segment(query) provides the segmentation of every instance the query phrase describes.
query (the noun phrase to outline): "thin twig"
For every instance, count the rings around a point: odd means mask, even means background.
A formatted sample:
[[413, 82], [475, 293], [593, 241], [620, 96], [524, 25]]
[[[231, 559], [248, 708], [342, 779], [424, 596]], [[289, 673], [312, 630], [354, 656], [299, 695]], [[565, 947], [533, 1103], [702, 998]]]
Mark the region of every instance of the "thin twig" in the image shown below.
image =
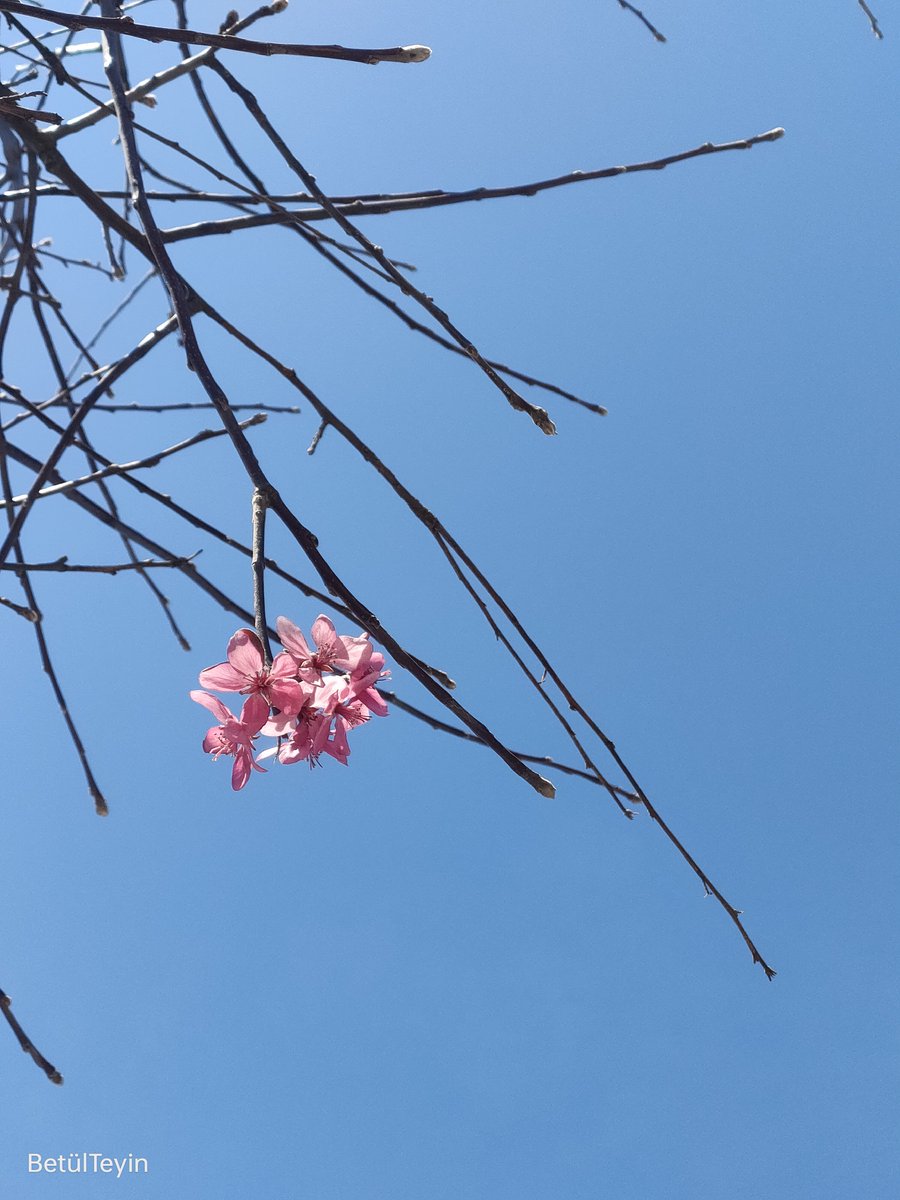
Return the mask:
[[0, 605], [14, 612], [19, 616], [31, 622], [35, 622], [39, 619], [39, 615], [34, 609], [23, 606], [5, 597], [0, 597]]
[[32, 1042], [19, 1022], [12, 1012], [12, 1005], [11, 998], [0, 988], [0, 1010], [18, 1041], [21, 1049], [29, 1055], [35, 1063], [45, 1074], [50, 1081], [60, 1086], [63, 1082], [63, 1077], [53, 1064], [48, 1061]]
[[310, 457], [314, 454], [323, 437], [328, 425], [328, 420], [323, 418], [320, 422], [316, 430], [312, 440], [307, 449], [307, 453]]
[[875, 37], [880, 40], [883, 39], [883, 34], [878, 23], [877, 19], [865, 0], [858, 0], [858, 4], [866, 15], [869, 21], [871, 30]]
[[177, 30], [165, 27], [137, 23], [130, 18], [79, 16], [45, 8], [38, 8], [12, 0], [0, 0], [0, 12], [6, 11], [44, 21], [51, 21], [71, 30], [95, 29], [116, 36], [122, 35], [152, 42], [182, 42], [265, 56], [281, 55], [333, 59], [374, 65], [381, 62], [410, 63], [426, 61], [431, 52], [428, 47], [416, 45], [378, 49], [349, 48], [336, 45], [314, 45], [265, 42], [193, 30]]
[[267, 669], [272, 665], [272, 653], [267, 631], [265, 596], [265, 526], [268, 497], [264, 488], [255, 487], [252, 498], [252, 551], [251, 566], [253, 582], [253, 600], [256, 631], [262, 645], [265, 665]]
[[162, 235], [168, 244], [211, 233], [229, 233], [241, 229], [283, 223], [288, 219], [305, 223], [333, 218], [335, 209], [342, 216], [360, 217], [423, 210], [438, 207], [515, 197], [531, 197], [545, 191], [596, 180], [646, 172], [660, 171], [675, 164], [716, 154], [750, 150], [755, 146], [780, 140], [786, 132], [783, 128], [777, 127], [751, 137], [720, 143], [707, 142], [687, 150], [648, 160], [585, 171], [577, 170], [558, 176], [501, 187], [480, 187], [456, 191], [436, 190], [354, 197], [350, 196], [327, 197], [315, 207], [242, 215], [165, 228]]
[[24, 569], [31, 572], [78, 573], [95, 573], [113, 575], [123, 571], [162, 568], [180, 568], [196, 559], [196, 554], [168, 559], [145, 559], [118, 564], [71, 564], [65, 555], [51, 562], [13, 564], [5, 563], [0, 565], [0, 571], [13, 571]]
[[649, 20], [642, 11], [637, 8], [627, 0], [617, 0], [622, 9], [630, 12], [640, 20], [658, 43], [665, 43], [667, 39]]
[[[117, 404], [97, 404], [92, 408], [93, 412], [144, 414], [156, 415], [176, 411], [216, 411], [210, 401], [174, 402], [170, 404], [149, 405], [139, 402], [133, 402]], [[284, 415], [298, 415], [303, 412], [299, 405], [275, 405], [263, 403], [238, 404], [231, 405], [234, 412], [246, 411]], [[33, 415], [29, 410], [19, 414], [4, 425], [7, 430]], [[50, 408], [64, 406], [66, 402], [63, 398], [55, 397], [39, 406], [42, 410]], [[93, 378], [96, 374], [92, 372], [85, 379]], [[14, 398], [11, 403], [19, 403]], [[73, 383], [74, 388], [79, 384]]]

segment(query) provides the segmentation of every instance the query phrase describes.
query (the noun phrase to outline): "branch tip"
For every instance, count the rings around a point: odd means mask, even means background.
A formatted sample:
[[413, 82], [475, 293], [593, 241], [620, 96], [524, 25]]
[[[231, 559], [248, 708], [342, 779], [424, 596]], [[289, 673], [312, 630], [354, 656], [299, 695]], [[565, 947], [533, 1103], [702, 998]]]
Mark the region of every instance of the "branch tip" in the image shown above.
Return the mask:
[[398, 61], [409, 62], [421, 62], [426, 60], [431, 56], [432, 52], [430, 47], [423, 45], [411, 45], [400, 48], [400, 56], [398, 56]]
[[527, 410], [531, 416], [533, 421], [543, 433], [549, 436], [554, 436], [557, 432], [556, 425], [547, 412], [542, 408], [531, 406]]

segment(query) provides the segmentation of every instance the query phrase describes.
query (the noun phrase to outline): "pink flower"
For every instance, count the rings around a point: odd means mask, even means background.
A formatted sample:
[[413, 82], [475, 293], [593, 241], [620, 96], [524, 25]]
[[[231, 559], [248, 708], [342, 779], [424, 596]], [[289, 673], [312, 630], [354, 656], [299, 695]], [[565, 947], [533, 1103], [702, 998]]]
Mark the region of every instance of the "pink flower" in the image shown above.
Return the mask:
[[278, 653], [268, 670], [265, 664], [261, 642], [255, 632], [245, 628], [237, 631], [229, 641], [227, 649], [227, 661], [205, 669], [200, 673], [199, 680], [202, 687], [218, 691], [262, 696], [269, 705], [289, 714], [299, 712], [304, 702], [305, 692], [296, 678], [297, 669], [293, 657], [286, 653]]
[[[212, 712], [220, 723], [210, 728], [203, 739], [203, 750], [215, 759], [223, 755], [233, 756], [232, 785], [235, 790], [245, 787], [253, 770], [263, 771], [262, 761], [275, 757], [286, 766], [303, 761], [314, 767], [324, 753], [347, 765], [350, 753], [349, 732], [375, 715], [386, 716], [389, 708], [375, 686], [386, 675], [384, 655], [373, 650], [367, 632], [354, 637], [338, 635], [330, 618], [320, 615], [313, 624], [311, 644], [288, 618], [278, 617], [278, 631], [285, 649], [267, 667], [261, 640], [251, 628], [239, 629], [228, 642], [226, 661], [204, 669], [199, 675], [201, 686], [221, 692], [237, 692], [246, 698], [238, 718], [219, 699], [205, 691], [192, 691], [191, 698]], [[255, 753], [259, 736], [275, 741], [268, 749]]]
[[379, 652], [373, 651], [370, 646], [369, 652], [352, 671], [348, 682], [349, 689], [371, 714], [379, 716], [388, 716], [388, 704], [374, 686], [378, 680], [390, 676], [390, 671], [384, 670], [385, 660], [384, 655]]
[[278, 753], [279, 761], [286, 765], [308, 760], [310, 767], [317, 765], [318, 759], [326, 745], [330, 729], [330, 719], [325, 715], [310, 709], [302, 712], [288, 742], [283, 744]]
[[295, 624], [283, 616], [277, 619], [276, 625], [281, 643], [296, 663], [297, 673], [301, 680], [317, 683], [322, 683], [322, 673], [329, 670], [350, 671], [360, 660], [368, 646], [367, 635], [354, 638], [337, 636], [332, 620], [321, 614], [313, 624], [311, 635], [316, 649], [311, 651], [303, 634]]
[[330, 732], [330, 718], [324, 715], [319, 708], [318, 695], [322, 689], [310, 689], [306, 702], [298, 715], [289, 717], [280, 714], [265, 725], [262, 731], [265, 736], [276, 737], [281, 743], [278, 747], [265, 751], [261, 757], [268, 758], [277, 754], [279, 761], [287, 766], [302, 761], [308, 761], [311, 768], [316, 765], [324, 742]]
[[234, 756], [232, 775], [232, 788], [237, 791], [244, 787], [250, 777], [251, 769], [265, 771], [253, 759], [253, 741], [267, 721], [269, 714], [269, 702], [259, 693], [252, 695], [245, 701], [239, 718], [234, 716], [220, 700], [206, 692], [195, 690], [190, 693], [191, 699], [207, 708], [219, 719], [220, 724], [210, 728], [204, 738], [202, 745], [204, 751], [212, 755], [214, 761], [223, 755]]
[[350, 750], [347, 734], [351, 730], [369, 720], [369, 710], [356, 696], [344, 677], [331, 682], [321, 701], [327, 714], [325, 719], [329, 728], [333, 720], [334, 730], [332, 736], [321, 743], [320, 751], [327, 753], [343, 764], [347, 766]]

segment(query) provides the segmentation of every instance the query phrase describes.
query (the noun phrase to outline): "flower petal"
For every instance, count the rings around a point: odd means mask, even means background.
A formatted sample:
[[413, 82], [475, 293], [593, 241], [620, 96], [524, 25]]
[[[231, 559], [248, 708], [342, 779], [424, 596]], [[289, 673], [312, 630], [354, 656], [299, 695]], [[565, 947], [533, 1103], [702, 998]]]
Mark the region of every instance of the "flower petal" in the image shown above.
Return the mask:
[[246, 628], [242, 628], [235, 633], [230, 640], [227, 649], [227, 657], [229, 662], [235, 670], [245, 676], [254, 677], [263, 670], [263, 655], [261, 643], [255, 632]]
[[246, 675], [238, 671], [229, 663], [225, 662], [205, 669], [200, 672], [199, 679], [201, 686], [218, 691], [229, 692], [238, 692], [247, 686], [248, 681]]
[[388, 705], [384, 698], [374, 687], [371, 687], [358, 697], [363, 704], [374, 716], [385, 717], [389, 715], [389, 710]]
[[333, 622], [326, 615], [320, 615], [313, 624], [312, 635], [317, 648], [317, 658], [323, 663], [340, 665], [346, 668], [349, 664], [347, 649], [343, 641], [337, 636]]
[[282, 745], [278, 751], [279, 761], [284, 765], [293, 765], [307, 758], [309, 754], [309, 745], [306, 743], [301, 744], [296, 742], [292, 739], [291, 741]]
[[344, 676], [330, 678], [315, 690], [314, 706], [327, 714], [331, 714], [336, 706], [340, 701], [344, 694], [348, 694], [347, 681]]
[[297, 718], [281, 712], [277, 715], [269, 719], [259, 732], [266, 737], [274, 737], [278, 738], [290, 736], [297, 723]]
[[[381, 676], [381, 664], [375, 663], [370, 663], [368, 667], [361, 669], [359, 673], [351, 676], [349, 683], [349, 687], [352, 692], [357, 695], [361, 694], [373, 685]], [[382, 656], [373, 656], [373, 659], [377, 657]]]
[[297, 674], [297, 664], [295, 659], [290, 653], [282, 652], [275, 656], [269, 672], [269, 679], [295, 679]]
[[202, 743], [202, 748], [205, 753], [213, 753], [218, 754], [224, 752], [225, 748], [224, 740], [222, 734], [222, 728], [219, 724], [210, 728], [207, 732]]
[[303, 634], [295, 624], [283, 616], [278, 616], [276, 626], [280, 640], [285, 649], [298, 659], [305, 660], [312, 656]]
[[344, 765], [348, 765], [350, 749], [343, 721], [337, 721], [332, 739], [324, 742], [321, 749]]
[[251, 774], [251, 767], [252, 757], [249, 751], [242, 749], [236, 753], [232, 771], [232, 777], [231, 779], [233, 791], [241, 790], [246, 784]]
[[202, 705], [215, 715], [222, 722], [233, 719], [233, 715], [220, 699], [202, 691], [196, 690], [190, 692], [190, 698], [194, 701]]
[[340, 640], [344, 645], [351, 674], [355, 674], [372, 657], [373, 649], [368, 632], [356, 637], [341, 636]]
[[243, 706], [240, 719], [245, 732], [251, 736], [256, 735], [269, 718], [269, 702], [259, 693], [255, 693], [247, 698]]
[[272, 680], [267, 687], [268, 694], [272, 705], [282, 710], [287, 715], [296, 715], [303, 709], [308, 697], [308, 692], [296, 680]]

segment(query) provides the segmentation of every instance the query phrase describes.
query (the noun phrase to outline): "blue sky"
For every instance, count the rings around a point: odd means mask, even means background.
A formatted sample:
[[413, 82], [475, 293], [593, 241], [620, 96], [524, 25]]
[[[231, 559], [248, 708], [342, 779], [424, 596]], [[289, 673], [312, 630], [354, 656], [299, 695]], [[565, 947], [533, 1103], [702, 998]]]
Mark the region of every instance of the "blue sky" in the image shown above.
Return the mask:
[[[645, 159], [784, 126], [781, 142], [543, 195], [370, 220], [365, 230], [395, 256], [418, 264], [417, 280], [486, 353], [607, 405], [602, 419], [546, 396], [559, 433], [546, 439], [477, 373], [374, 308], [284, 232], [260, 231], [178, 247], [177, 265], [280, 354], [377, 449], [485, 567], [610, 734], [649, 795], [745, 919], [778, 976], [769, 984], [720, 910], [645, 816], [627, 824], [599, 789], [561, 777], [555, 801], [536, 796], [487, 751], [457, 743], [398, 714], [357, 732], [351, 766], [274, 771], [237, 795], [199, 749], [205, 715], [186, 698], [200, 668], [218, 660], [237, 623], [176, 579], [163, 581], [194, 648], [182, 653], [136, 579], [38, 579], [55, 657], [112, 807], [106, 822], [95, 817], [24, 625], [6, 614], [3, 986], [31, 1035], [67, 1077], [55, 1090], [4, 1035], [0, 1191], [11, 1200], [97, 1195], [295, 1200], [680, 1200], [700, 1194], [737, 1200], [887, 1200], [897, 1195], [897, 535], [896, 432], [898, 36], [886, 6], [880, 44], [853, 0], [800, 7], [647, 4], [669, 42], [659, 45], [613, 1], [451, 7], [422, 1], [389, 5], [297, 3], [267, 29], [285, 41], [432, 45], [429, 63], [407, 67], [249, 59], [235, 64], [324, 189], [334, 193], [503, 184]], [[332, 432], [306, 457], [316, 419], [304, 404], [300, 417], [273, 417], [252, 436], [267, 469], [356, 592], [413, 650], [457, 679], [460, 699], [517, 749], [572, 757], [421, 530]], [[248, 537], [250, 492], [224, 440], [154, 471], [153, 483]], [[122, 551], [57, 499], [36, 508], [26, 544], [31, 554], [114, 561]], [[97, 418], [96, 443], [111, 457], [139, 457], [213, 422], [206, 414]], [[137, 500], [129, 512], [251, 604], [247, 565]], [[204, 344], [234, 402], [295, 403], [295, 395], [203, 326]], [[147, 1178], [29, 1176], [26, 1155], [86, 1152], [147, 1156]], [[201, 399], [173, 344], [156, 351], [121, 400]], [[54, 200], [35, 233], [99, 258], [101, 239]], [[151, 288], [102, 345], [109, 359], [168, 312]], [[179, 83], [144, 118], [196, 142], [202, 130]], [[59, 286], [90, 315], [113, 308], [120, 287], [69, 272]], [[77, 161], [99, 181], [121, 178], [107, 124]], [[23, 322], [9, 375], [39, 390], [37, 351]], [[268, 605], [307, 627], [320, 610], [273, 582]], [[305, 579], [312, 575], [273, 529], [271, 552]], [[262, 176], [275, 189], [294, 183], [263, 147]], [[245, 118], [225, 104], [243, 147], [259, 145]], [[138, 47], [131, 75], [137, 79], [164, 50]], [[397, 691], [433, 710], [414, 683], [397, 672]], [[194, 4], [197, 25], [221, 16]]]

